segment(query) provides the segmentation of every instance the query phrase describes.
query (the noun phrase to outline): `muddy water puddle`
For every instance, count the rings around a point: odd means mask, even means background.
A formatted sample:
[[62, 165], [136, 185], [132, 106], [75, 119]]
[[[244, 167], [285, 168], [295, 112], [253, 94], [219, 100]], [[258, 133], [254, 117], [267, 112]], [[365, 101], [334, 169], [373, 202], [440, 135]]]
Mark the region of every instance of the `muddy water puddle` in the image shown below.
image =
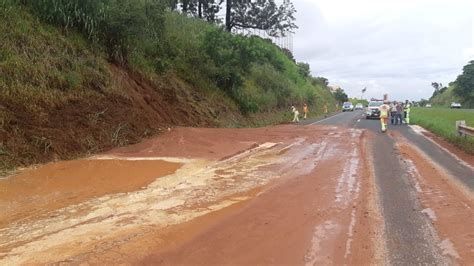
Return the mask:
[[[163, 151], [174, 151], [174, 139], [169, 136], [171, 146], [166, 149], [159, 145], [144, 145], [84, 160], [57, 163], [25, 171], [16, 176], [0, 181], [0, 205], [9, 212], [0, 214], [0, 233], [4, 241], [0, 242], [0, 264], [45, 263], [65, 260], [78, 262], [87, 261], [94, 257], [99, 258], [110, 250], [110, 254], [124, 246], [122, 241], [135, 242], [136, 235], [144, 237], [144, 248], [150, 231], [156, 232], [235, 206], [259, 196], [263, 187], [284, 183], [297, 177], [314, 175], [315, 169], [334, 161], [343, 169], [353, 154], [339, 155], [351, 145], [347, 142], [326, 137], [320, 138], [326, 129], [320, 131], [298, 128], [302, 132], [296, 132], [288, 139], [286, 130], [278, 133], [285, 137], [261, 137], [253, 135], [234, 140], [235, 147], [229, 148], [228, 139], [222, 149], [211, 147], [213, 156], [195, 147], [198, 152], [177, 154]], [[349, 168], [347, 176], [341, 177], [341, 203], [352, 198], [352, 194], [358, 192], [359, 177], [353, 177]], [[337, 175], [327, 172], [323, 181], [337, 184]], [[352, 231], [347, 220], [342, 228]], [[341, 205], [338, 211], [347, 207], [349, 219], [351, 208]], [[327, 199], [335, 200], [331, 189]], [[123, 254], [118, 261], [126, 261], [128, 257]], [[259, 142], [245, 141], [247, 139], [260, 138]], [[353, 132], [352, 137], [357, 137], [359, 132]], [[341, 245], [352, 247], [344, 241]], [[360, 165], [354, 162], [353, 168]], [[141, 157], [145, 155], [158, 157]], [[169, 143], [162, 140], [158, 143]], [[195, 134], [189, 137], [196, 138]]]
[[[274, 164], [279, 164], [289, 161], [275, 155], [284, 144], [264, 143], [257, 147], [222, 161], [212, 161], [199, 159], [189, 160], [179, 169], [174, 172], [181, 164], [160, 163], [170, 167], [167, 172], [161, 172], [164, 176], [158, 179], [153, 172], [140, 172], [140, 176], [150, 176], [151, 183], [136, 183], [137, 190], [125, 193], [118, 191], [112, 194], [107, 186], [112, 186], [116, 183], [128, 183], [128, 179], [138, 174], [144, 164], [156, 164], [156, 161], [144, 160], [136, 160], [132, 158], [123, 158], [127, 169], [118, 169], [115, 160], [107, 157], [85, 163], [98, 164], [99, 169], [93, 170], [78, 163], [74, 168], [69, 164], [67, 174], [73, 169], [84, 172], [79, 178], [83, 178], [83, 182], [92, 184], [93, 189], [98, 186], [94, 183], [99, 183], [101, 188], [106, 188], [110, 194], [86, 200], [74, 205], [69, 202], [69, 206], [53, 211], [51, 215], [42, 216], [36, 219], [21, 220], [17, 219], [5, 228], [0, 228], [0, 234], [5, 235], [5, 243], [0, 243], [0, 262], [13, 263], [41, 262], [53, 261], [89, 250], [89, 242], [101, 242], [127, 234], [131, 230], [142, 227], [164, 228], [171, 225], [182, 223], [217, 210], [223, 209], [248, 199], [248, 197], [235, 197], [235, 195], [263, 186], [286, 171], [280, 167], [275, 174], [269, 167]], [[61, 167], [52, 165], [56, 169], [38, 176], [43, 178], [63, 180], [65, 175]], [[123, 180], [101, 181], [103, 177], [97, 181], [88, 179], [90, 175], [100, 176], [97, 171], [104, 174], [117, 170], [117, 175], [111, 175], [107, 177], [118, 176]], [[69, 184], [65, 187], [61, 187], [62, 183], [58, 182], [61, 193], [71, 192], [77, 189], [78, 183]], [[61, 246], [75, 246], [75, 250], [63, 254]], [[310, 148], [299, 155], [303, 156], [315, 151]], [[31, 196], [42, 194], [32, 189]], [[216, 179], [221, 174], [227, 172], [227, 176]], [[44, 169], [37, 169], [34, 173], [45, 171]], [[55, 173], [52, 178], [46, 173], [51, 174]], [[14, 182], [18, 176], [9, 181]], [[21, 177], [17, 182], [21, 185]], [[2, 250], [6, 256], [2, 258]]]
[[181, 167], [182, 163], [169, 162], [162, 160], [136, 160], [114, 159], [112, 160], [75, 160], [48, 164], [35, 169], [27, 169], [16, 175], [0, 181], [0, 207], [3, 211], [0, 215], [0, 227], [11, 221], [43, 214], [53, 210], [82, 202], [92, 198], [99, 197], [109, 194], [137, 191], [147, 186], [159, 177], [172, 174]]

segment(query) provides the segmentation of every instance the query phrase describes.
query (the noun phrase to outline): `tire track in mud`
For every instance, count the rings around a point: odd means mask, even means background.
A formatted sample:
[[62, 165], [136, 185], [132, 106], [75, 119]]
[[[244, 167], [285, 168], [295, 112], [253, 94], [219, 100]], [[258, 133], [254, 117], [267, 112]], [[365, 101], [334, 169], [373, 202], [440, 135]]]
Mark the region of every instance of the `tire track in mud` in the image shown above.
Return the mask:
[[147, 227], [163, 227], [184, 222], [248, 199], [248, 196], [233, 196], [265, 185], [290, 171], [301, 174], [310, 173], [316, 164], [307, 163], [310, 157], [326, 149], [328, 144], [324, 142], [302, 145], [305, 139], [298, 139], [293, 143], [266, 143], [237, 155], [215, 163], [201, 160], [182, 160], [187, 163], [173, 175], [160, 178], [141, 191], [105, 196], [55, 211], [46, 219], [13, 223], [7, 227], [0, 229], [2, 240], [0, 244], [0, 263], [42, 263], [60, 260], [83, 253], [88, 253], [92, 244], [106, 241], [113, 242], [114, 238], [125, 235], [138, 228], [143, 231]]
[[370, 154], [366, 143], [367, 133], [361, 130], [349, 129], [352, 141], [349, 147], [345, 147], [349, 152], [336, 181], [334, 191], [334, 199], [327, 210], [324, 216], [330, 218], [317, 224], [314, 229], [311, 241], [311, 247], [305, 257], [305, 265], [350, 264], [365, 264], [382, 263], [384, 254], [383, 247], [376, 247], [382, 242], [381, 219], [379, 211], [373, 174], [370, 162], [366, 160], [360, 160], [360, 156], [367, 159]]
[[418, 264], [430, 264], [445, 265], [449, 263], [449, 258], [443, 255], [441, 248], [437, 245], [438, 236], [430, 221], [425, 215], [420, 212], [422, 210], [421, 203], [417, 197], [416, 187], [412, 182], [411, 172], [405, 166], [396, 145], [396, 141], [393, 137], [393, 133], [390, 131], [388, 135], [378, 135], [374, 138], [373, 145], [373, 151], [376, 181], [384, 220], [385, 239], [388, 263], [395, 265]]
[[413, 146], [403, 137], [397, 136], [398, 142], [397, 147], [401, 152], [401, 159], [410, 175], [412, 183], [418, 195], [422, 208], [420, 211], [431, 223], [438, 237], [436, 244], [441, 251], [442, 255], [447, 257], [451, 261], [457, 264], [468, 264], [474, 261], [474, 233], [472, 229], [472, 221], [474, 221], [474, 199], [469, 189], [465, 187], [459, 182], [457, 178], [452, 177], [447, 171], [439, 166], [434, 164], [430, 158], [420, 150]]

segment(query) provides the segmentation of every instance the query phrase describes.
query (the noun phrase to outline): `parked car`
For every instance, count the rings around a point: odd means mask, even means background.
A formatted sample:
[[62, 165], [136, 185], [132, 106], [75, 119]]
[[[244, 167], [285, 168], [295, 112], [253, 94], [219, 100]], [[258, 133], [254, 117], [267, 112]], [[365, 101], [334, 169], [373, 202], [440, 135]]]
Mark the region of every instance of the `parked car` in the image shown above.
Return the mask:
[[433, 106], [430, 104], [426, 104], [425, 107], [427, 108], [431, 108]]
[[461, 108], [461, 104], [456, 102], [452, 102], [450, 107], [453, 108]]
[[361, 103], [357, 103], [355, 107], [355, 110], [363, 110], [363, 104]]
[[366, 119], [375, 118], [380, 118], [380, 114], [379, 105], [380, 107], [383, 103], [383, 101], [370, 101], [367, 108], [366, 115]]
[[344, 102], [342, 108], [342, 110], [343, 112], [348, 111], [353, 111], [354, 109], [354, 107], [352, 103], [350, 102]]

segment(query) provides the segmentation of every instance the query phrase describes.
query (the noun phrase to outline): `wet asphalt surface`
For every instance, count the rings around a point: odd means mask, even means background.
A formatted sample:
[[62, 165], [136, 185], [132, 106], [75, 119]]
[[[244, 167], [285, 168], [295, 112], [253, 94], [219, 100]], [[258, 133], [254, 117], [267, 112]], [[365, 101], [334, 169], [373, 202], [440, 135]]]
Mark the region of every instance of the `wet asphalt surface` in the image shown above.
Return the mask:
[[[337, 114], [331, 117], [318, 121], [305, 121], [301, 124], [320, 124], [344, 126], [362, 129], [367, 129], [373, 132], [375, 136], [373, 140], [373, 161], [377, 188], [379, 196], [381, 212], [384, 218], [386, 246], [388, 255], [388, 262], [393, 265], [441, 265], [450, 263], [443, 255], [438, 245], [438, 239], [429, 219], [421, 213], [422, 207], [417, 197], [415, 187], [409, 174], [403, 165], [393, 139], [386, 134], [380, 132], [380, 121], [375, 119], [371, 120], [365, 119], [362, 110]], [[455, 178], [472, 191], [474, 187], [473, 170], [459, 163], [454, 157], [421, 135], [417, 134], [409, 126], [401, 125], [399, 126], [389, 126], [389, 130], [399, 131], [411, 144], [416, 146], [428, 155], [430, 159], [444, 168]]]

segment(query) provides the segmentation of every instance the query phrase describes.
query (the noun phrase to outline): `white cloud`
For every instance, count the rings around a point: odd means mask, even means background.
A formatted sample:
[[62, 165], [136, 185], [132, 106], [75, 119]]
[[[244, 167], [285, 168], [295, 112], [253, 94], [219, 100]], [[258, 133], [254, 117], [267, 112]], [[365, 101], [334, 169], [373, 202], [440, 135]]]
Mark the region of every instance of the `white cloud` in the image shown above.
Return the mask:
[[370, 0], [319, 0], [315, 1], [305, 0], [294, 0], [297, 11], [297, 23], [300, 28], [296, 33], [294, 40], [294, 53], [297, 60], [310, 63], [314, 75], [327, 77], [332, 84], [341, 85], [349, 95], [357, 96], [364, 87], [368, 88], [367, 97], [381, 97], [381, 93], [388, 93], [392, 98], [411, 99], [427, 98], [432, 94], [431, 81], [439, 81], [446, 84], [454, 80], [468, 61], [474, 59], [474, 4], [469, 0], [400, 0], [396, 1]]

